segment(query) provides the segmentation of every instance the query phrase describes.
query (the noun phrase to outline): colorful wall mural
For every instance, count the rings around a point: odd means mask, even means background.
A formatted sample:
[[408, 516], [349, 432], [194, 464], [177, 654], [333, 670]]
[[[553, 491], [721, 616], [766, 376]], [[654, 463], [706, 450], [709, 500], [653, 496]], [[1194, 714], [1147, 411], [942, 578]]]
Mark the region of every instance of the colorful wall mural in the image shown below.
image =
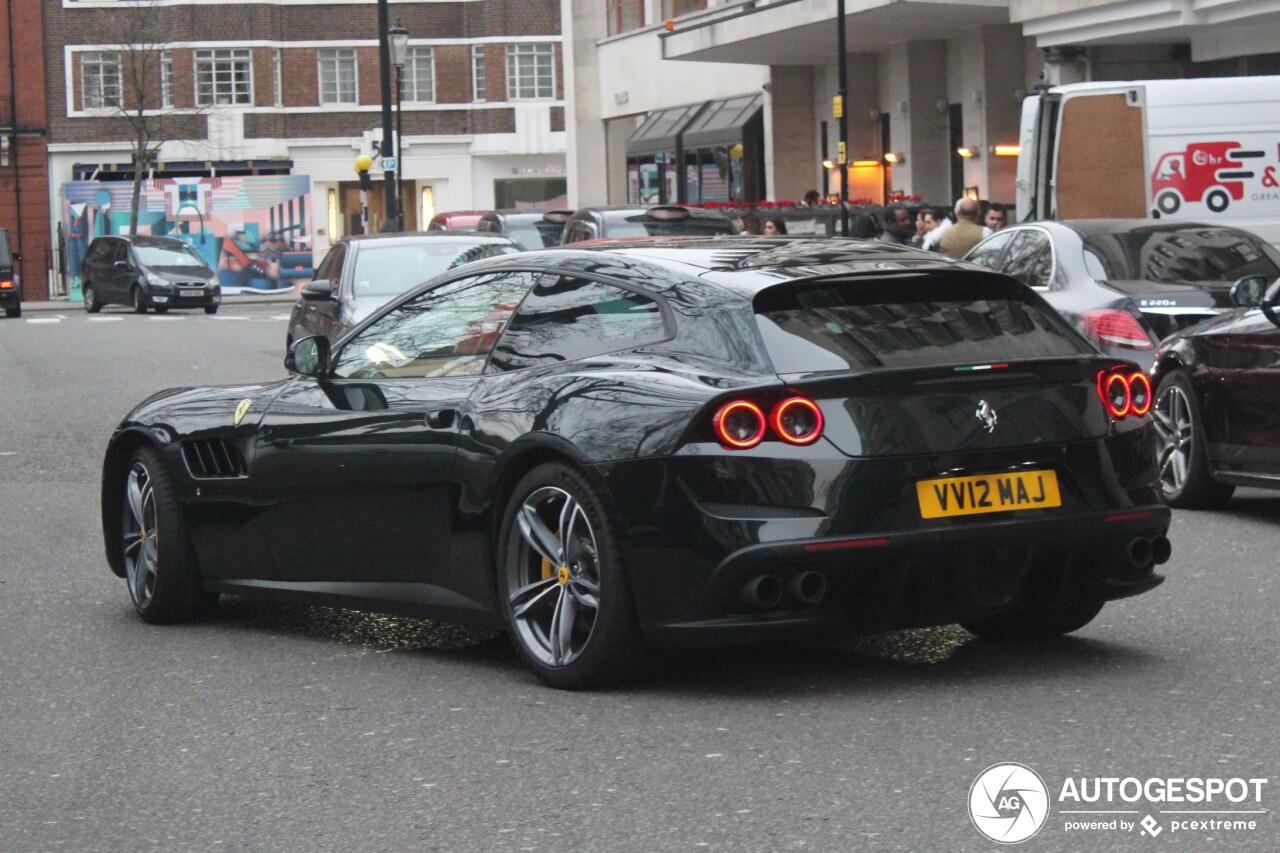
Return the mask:
[[[291, 176], [160, 178], [144, 181], [139, 201], [138, 234], [177, 237], [192, 246], [216, 272], [225, 292], [287, 290], [299, 279], [308, 279], [312, 276], [310, 177]], [[79, 297], [81, 264], [90, 241], [98, 235], [128, 233], [132, 182], [75, 181], [63, 184], [63, 216], [72, 299]]]

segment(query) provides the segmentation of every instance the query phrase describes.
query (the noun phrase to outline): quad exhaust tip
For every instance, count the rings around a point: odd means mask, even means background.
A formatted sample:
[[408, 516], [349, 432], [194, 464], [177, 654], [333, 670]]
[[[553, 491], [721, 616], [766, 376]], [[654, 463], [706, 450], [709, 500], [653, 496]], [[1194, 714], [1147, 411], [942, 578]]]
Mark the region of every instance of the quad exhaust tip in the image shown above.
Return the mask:
[[[775, 575], [759, 575], [747, 581], [742, 590], [742, 599], [745, 604], [756, 609], [771, 610], [782, 606], [784, 598], [784, 585]], [[821, 573], [814, 571], [803, 571], [791, 577], [785, 587], [788, 598], [794, 603], [806, 606], [817, 604], [825, 597], [827, 590], [827, 581]]]

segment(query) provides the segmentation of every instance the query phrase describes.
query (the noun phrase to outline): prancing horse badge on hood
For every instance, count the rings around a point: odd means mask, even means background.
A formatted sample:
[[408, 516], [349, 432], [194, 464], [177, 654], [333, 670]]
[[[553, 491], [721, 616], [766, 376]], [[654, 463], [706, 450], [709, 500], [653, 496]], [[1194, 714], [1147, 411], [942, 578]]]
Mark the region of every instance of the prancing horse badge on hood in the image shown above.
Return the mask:
[[252, 400], [244, 399], [237, 405], [234, 416], [234, 425], [239, 425], [250, 408]]

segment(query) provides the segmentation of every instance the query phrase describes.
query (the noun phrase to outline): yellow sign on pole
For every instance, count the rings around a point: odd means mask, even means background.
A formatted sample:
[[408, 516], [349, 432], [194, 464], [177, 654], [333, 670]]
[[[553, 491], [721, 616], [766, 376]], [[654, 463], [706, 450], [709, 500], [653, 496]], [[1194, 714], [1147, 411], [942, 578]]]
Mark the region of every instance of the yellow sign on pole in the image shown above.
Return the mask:
[[839, 95], [833, 96], [833, 117], [840, 118], [843, 116], [843, 98]]
[[843, 165], [847, 162], [846, 144], [843, 140], [838, 143], [838, 162]]

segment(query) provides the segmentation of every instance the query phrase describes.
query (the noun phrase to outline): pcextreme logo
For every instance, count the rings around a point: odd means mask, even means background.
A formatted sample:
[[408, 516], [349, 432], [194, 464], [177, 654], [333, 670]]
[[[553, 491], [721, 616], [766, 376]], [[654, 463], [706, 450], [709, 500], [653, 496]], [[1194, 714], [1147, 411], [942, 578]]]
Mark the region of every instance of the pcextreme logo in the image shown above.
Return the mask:
[[[1121, 833], [1136, 838], [1154, 839], [1167, 830], [1172, 835], [1191, 833], [1232, 834], [1254, 832], [1269, 813], [1262, 805], [1266, 778], [1174, 777], [1067, 777], [1063, 780], [1056, 797], [1063, 832], [1074, 834]], [[1006, 761], [987, 768], [975, 779], [970, 789], [968, 807], [972, 823], [984, 837], [1001, 844], [1017, 844], [1032, 838], [1049, 822], [1050, 798], [1045, 780], [1028, 766]]]

